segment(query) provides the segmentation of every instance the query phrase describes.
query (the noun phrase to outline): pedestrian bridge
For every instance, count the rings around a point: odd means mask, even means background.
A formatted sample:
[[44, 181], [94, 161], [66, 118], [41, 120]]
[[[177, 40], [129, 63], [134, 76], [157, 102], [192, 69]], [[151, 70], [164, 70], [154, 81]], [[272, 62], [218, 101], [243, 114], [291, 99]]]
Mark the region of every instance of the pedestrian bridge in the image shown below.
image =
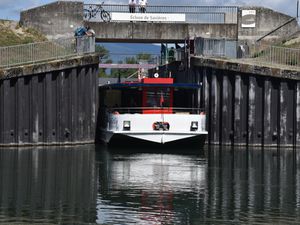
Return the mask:
[[21, 12], [20, 23], [26, 27], [32, 27], [37, 29], [51, 39], [69, 36], [74, 36], [74, 30], [83, 24], [91, 26], [96, 32], [96, 40], [100, 42], [125, 42], [148, 43], [167, 43], [182, 42], [187, 38], [193, 39], [195, 37], [213, 38], [244, 39], [253, 42], [261, 38], [273, 40], [290, 36], [299, 30], [299, 27], [296, 20], [290, 16], [265, 8], [257, 7], [215, 6], [160, 6], [148, 5], [146, 9], [146, 13], [140, 13], [138, 7], [135, 8], [135, 13], [129, 13], [129, 9], [128, 5], [107, 5], [87, 4], [77, 1], [58, 1]]
[[84, 22], [95, 30], [97, 41], [106, 41], [111, 42], [116, 41], [161, 43], [162, 42], [183, 42], [187, 37], [202, 36], [225, 36], [229, 38], [236, 38], [237, 11], [237, 7], [223, 7], [201, 6], [194, 7], [182, 6], [148, 6], [145, 13], [141, 13], [137, 6], [134, 13], [129, 13], [128, 5], [93, 5], [84, 5]]
[[205, 37], [218, 37], [237, 38], [238, 7], [232, 6], [228, 7], [210, 6], [148, 6], [145, 13], [140, 13], [137, 7], [134, 13], [129, 13], [129, 9], [128, 5], [108, 5], [84, 4], [81, 2], [59, 1], [53, 3], [21, 12], [21, 24], [30, 27], [34, 27], [38, 29], [49, 37], [55, 38], [65, 34], [73, 35], [75, 28], [84, 24], [89, 26], [96, 31], [96, 41], [103, 42], [142, 42], [140, 43], [182, 42], [188, 37], [202, 36]]

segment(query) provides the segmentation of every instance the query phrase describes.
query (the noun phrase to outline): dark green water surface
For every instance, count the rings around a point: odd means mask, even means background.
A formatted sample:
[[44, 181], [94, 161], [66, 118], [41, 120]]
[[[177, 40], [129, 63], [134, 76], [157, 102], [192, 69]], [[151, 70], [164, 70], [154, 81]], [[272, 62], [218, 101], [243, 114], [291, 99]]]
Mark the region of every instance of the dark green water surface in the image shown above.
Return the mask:
[[300, 224], [300, 151], [295, 151], [283, 149], [279, 151], [266, 149], [216, 148], [188, 151], [184, 148], [175, 151], [160, 149], [137, 150], [111, 149], [101, 146], [91, 146], [12, 149], [0, 149], [0, 224], [146, 224], [290, 224]]

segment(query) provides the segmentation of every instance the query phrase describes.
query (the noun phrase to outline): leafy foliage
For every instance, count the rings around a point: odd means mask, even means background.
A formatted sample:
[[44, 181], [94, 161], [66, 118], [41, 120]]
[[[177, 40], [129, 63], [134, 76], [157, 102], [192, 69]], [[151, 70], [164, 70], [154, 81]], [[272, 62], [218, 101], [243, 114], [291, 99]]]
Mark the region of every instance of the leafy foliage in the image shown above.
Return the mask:
[[[104, 47], [100, 45], [96, 45], [95, 47], [95, 51], [99, 53], [100, 61], [102, 63], [108, 63], [106, 64], [112, 63], [112, 60], [110, 58], [109, 51]], [[106, 69], [104, 68], [100, 68], [99, 71], [99, 77], [107, 77]]]
[[[115, 78], [120, 77], [125, 78], [137, 72], [137, 69], [115, 69], [115, 68], [110, 70], [110, 76], [108, 73], [108, 69], [105, 69], [101, 68], [99, 72], [99, 77], [111, 77]], [[116, 63], [121, 64], [137, 64], [142, 61], [149, 61], [151, 58], [151, 54], [145, 53], [140, 53], [135, 56], [131, 57], [127, 57], [122, 61], [120, 60]], [[110, 57], [110, 52], [104, 47], [100, 45], [96, 45], [96, 51], [100, 53], [100, 57], [101, 63], [106, 64], [114, 63]]]
[[[112, 69], [111, 74], [112, 77], [127, 77], [131, 75], [135, 72], [136, 72], [136, 69]], [[137, 63], [137, 59], [134, 57], [126, 57], [124, 61], [125, 61], [125, 64], [135, 64]], [[124, 62], [120, 61], [117, 63], [121, 64]]]

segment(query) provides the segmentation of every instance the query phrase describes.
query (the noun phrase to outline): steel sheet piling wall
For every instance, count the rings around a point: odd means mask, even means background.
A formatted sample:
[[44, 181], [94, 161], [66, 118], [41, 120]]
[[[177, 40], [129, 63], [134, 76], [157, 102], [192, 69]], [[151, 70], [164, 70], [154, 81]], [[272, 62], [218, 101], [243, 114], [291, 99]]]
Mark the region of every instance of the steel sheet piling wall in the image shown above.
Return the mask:
[[249, 79], [247, 76], [243, 76], [238, 74], [235, 79], [235, 92], [234, 111], [235, 109], [234, 118], [234, 126], [233, 135], [234, 139], [233, 140], [235, 144], [240, 145], [248, 144], [248, 138], [247, 140], [248, 132], [248, 100], [248, 93]]
[[205, 107], [207, 116], [208, 144], [234, 145], [263, 146], [272, 146], [277, 147], [281, 146], [296, 147], [300, 145], [300, 81], [283, 78], [244, 73], [213, 68], [202, 66], [194, 67], [196, 76], [201, 76], [196, 80], [201, 80], [203, 84], [201, 105]]
[[227, 71], [223, 71], [223, 81], [221, 99], [222, 103], [221, 105], [222, 109], [221, 120], [222, 121], [221, 126], [221, 133], [222, 131], [221, 138], [221, 143], [228, 144], [230, 144], [233, 137], [233, 125], [232, 116], [234, 111], [233, 110], [233, 81], [232, 76], [227, 75]]
[[296, 91], [295, 95], [296, 97], [295, 101], [296, 103], [296, 107], [295, 105], [296, 109], [295, 116], [296, 123], [294, 124], [295, 128], [296, 139], [295, 142], [296, 146], [299, 146], [300, 144], [300, 82], [296, 83], [298, 84], [295, 84]]
[[220, 138], [219, 133], [220, 135], [220, 128], [219, 130], [220, 122], [220, 76], [216, 73], [218, 72], [213, 70], [211, 75], [212, 77], [211, 92], [210, 97], [211, 95], [211, 110], [210, 119], [211, 127], [210, 131], [211, 133], [212, 143], [218, 143]]
[[263, 126], [264, 124], [263, 135], [263, 143], [268, 145], [272, 144], [271, 122], [271, 91], [272, 93], [271, 81], [269, 80], [265, 80], [264, 83], [264, 92], [263, 97], [264, 103]]
[[37, 145], [93, 143], [95, 140], [96, 119], [98, 102], [97, 81], [97, 73], [98, 69], [97, 64], [93, 64], [59, 70], [31, 75], [22, 76], [13, 78], [0, 80], [0, 146], [25, 145]]

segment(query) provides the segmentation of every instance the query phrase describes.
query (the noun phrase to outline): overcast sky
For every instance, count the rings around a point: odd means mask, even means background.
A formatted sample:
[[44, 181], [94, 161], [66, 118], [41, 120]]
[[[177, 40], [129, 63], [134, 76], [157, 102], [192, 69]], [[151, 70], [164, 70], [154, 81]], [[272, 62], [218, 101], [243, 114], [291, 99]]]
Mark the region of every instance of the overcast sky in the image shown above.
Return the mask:
[[[262, 6], [291, 15], [292, 16], [296, 16], [296, 8], [297, 0], [244, 0], [148, 0], [148, 5], [211, 5], [227, 5], [258, 6]], [[18, 20], [19, 18], [20, 11], [26, 9], [34, 7], [48, 3], [53, 2], [53, 0], [0, 0], [0, 19], [9, 19]], [[127, 4], [129, 0], [106, 0], [104, 4]], [[88, 0], [84, 0], [85, 3], [98, 3], [103, 1]]]

